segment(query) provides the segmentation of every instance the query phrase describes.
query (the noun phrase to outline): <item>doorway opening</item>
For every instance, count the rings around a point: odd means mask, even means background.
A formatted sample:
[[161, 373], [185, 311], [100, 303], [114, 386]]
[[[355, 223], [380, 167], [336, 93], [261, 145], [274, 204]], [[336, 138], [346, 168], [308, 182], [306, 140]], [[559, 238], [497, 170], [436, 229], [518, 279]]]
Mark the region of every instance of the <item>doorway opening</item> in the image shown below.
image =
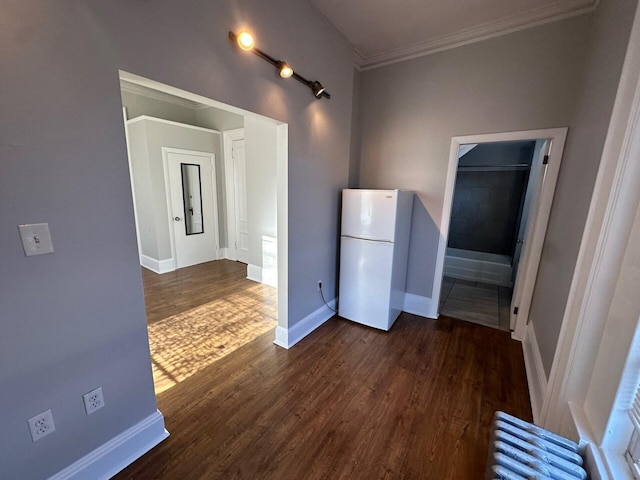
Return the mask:
[[287, 255], [286, 190], [287, 125], [271, 119], [125, 72], [120, 72], [122, 99], [138, 245], [141, 266], [156, 394], [161, 393], [261, 335], [272, 333], [277, 325], [286, 326], [286, 275]]
[[452, 143], [443, 213], [443, 233], [439, 245], [433, 298], [439, 299], [439, 313], [512, 332], [513, 338], [522, 340], [526, 325], [555, 187], [567, 128], [454, 137]]
[[440, 301], [440, 312], [444, 315], [493, 327], [506, 331], [510, 328], [509, 307], [511, 303], [513, 280], [516, 275], [533, 192], [545, 149], [546, 140], [499, 142], [460, 145], [444, 268], [443, 290]]

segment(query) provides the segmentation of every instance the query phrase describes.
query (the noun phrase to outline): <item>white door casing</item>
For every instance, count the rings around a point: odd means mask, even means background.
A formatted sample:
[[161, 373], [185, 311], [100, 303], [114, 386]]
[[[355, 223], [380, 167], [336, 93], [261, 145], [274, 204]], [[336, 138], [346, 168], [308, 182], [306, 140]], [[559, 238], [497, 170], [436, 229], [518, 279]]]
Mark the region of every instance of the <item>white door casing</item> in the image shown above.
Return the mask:
[[[173, 257], [177, 268], [181, 268], [218, 259], [218, 230], [215, 170], [215, 155], [211, 153], [168, 148], [163, 146], [162, 150], [165, 172], [165, 181], [167, 196], [168, 219]], [[182, 164], [198, 166], [200, 175], [201, 211], [197, 201], [185, 208], [183, 199]], [[202, 233], [187, 234], [186, 227], [187, 222], [197, 228], [202, 225]], [[193, 180], [197, 181], [197, 173], [192, 172]]]
[[247, 205], [246, 176], [245, 143], [244, 139], [233, 140], [232, 147], [232, 159], [234, 168], [233, 172], [234, 182], [235, 225], [236, 239], [235, 247], [237, 260], [247, 264], [249, 263], [249, 243]]
[[[277, 195], [277, 228], [278, 300], [278, 325], [274, 343], [283, 348], [289, 348], [297, 341], [293, 336], [289, 336], [288, 328], [289, 322], [288, 307], [289, 303], [288, 298], [288, 218], [288, 192], [289, 188], [288, 179], [288, 124], [236, 107], [168, 85], [121, 70], [119, 70], [119, 78], [128, 82], [216, 108], [222, 109], [239, 115], [268, 121], [276, 125], [277, 164], [276, 171]], [[223, 132], [223, 138], [225, 169], [225, 185], [229, 186], [228, 171], [226, 160], [231, 157], [226, 155], [227, 147], [229, 143]], [[227, 219], [231, 218], [226, 211]]]
[[437, 304], [441, 291], [444, 265], [458, 161], [459, 147], [464, 144], [525, 140], [550, 139], [552, 146], [547, 165], [540, 184], [540, 195], [533, 201], [529, 216], [530, 240], [525, 240], [516, 283], [519, 294], [519, 301], [516, 305], [512, 304], [512, 313], [514, 306], [518, 307], [517, 319], [513, 327], [512, 338], [520, 340], [524, 338], [530, 307], [552, 203], [568, 128], [559, 128], [452, 137], [452, 139], [441, 221], [441, 235], [437, 253], [435, 274], [432, 292], [432, 300]]
[[244, 141], [245, 137], [244, 128], [239, 129], [223, 131], [226, 196], [227, 240], [227, 258], [248, 264], [248, 226], [246, 184], [246, 164], [244, 152]]

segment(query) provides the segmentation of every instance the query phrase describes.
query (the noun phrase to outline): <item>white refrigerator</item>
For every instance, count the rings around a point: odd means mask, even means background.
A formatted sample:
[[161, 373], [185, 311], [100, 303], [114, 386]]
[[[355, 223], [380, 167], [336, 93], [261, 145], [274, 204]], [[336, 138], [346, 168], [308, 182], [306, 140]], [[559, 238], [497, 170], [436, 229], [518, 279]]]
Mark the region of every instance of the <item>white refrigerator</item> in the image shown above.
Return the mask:
[[413, 197], [413, 192], [398, 190], [381, 190], [345, 189], [342, 193], [342, 211], [340, 255], [339, 304], [339, 316], [369, 326], [388, 331], [402, 311], [404, 299]]

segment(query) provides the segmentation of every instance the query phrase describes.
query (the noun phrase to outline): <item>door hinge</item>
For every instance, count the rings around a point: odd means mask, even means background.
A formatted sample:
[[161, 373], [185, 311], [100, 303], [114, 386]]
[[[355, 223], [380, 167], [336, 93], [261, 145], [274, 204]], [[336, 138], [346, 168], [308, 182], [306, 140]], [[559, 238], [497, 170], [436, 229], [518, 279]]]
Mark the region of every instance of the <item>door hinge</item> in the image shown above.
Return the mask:
[[543, 159], [543, 160], [542, 164], [545, 165], [549, 164], [548, 163], [549, 157], [549, 155], [545, 155]]
[[514, 307], [513, 312], [514, 315], [517, 315], [518, 313], [519, 308], [518, 307]]

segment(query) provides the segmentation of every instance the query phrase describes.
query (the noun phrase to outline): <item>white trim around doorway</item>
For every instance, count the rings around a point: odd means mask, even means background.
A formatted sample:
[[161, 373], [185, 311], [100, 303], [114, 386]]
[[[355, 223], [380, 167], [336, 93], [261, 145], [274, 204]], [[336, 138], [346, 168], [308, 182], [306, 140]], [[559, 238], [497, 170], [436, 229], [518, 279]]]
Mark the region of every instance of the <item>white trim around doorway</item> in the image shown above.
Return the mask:
[[223, 131], [222, 137], [225, 175], [225, 188], [227, 228], [227, 242], [226, 257], [230, 260], [237, 261], [237, 255], [235, 245], [236, 240], [235, 215], [235, 203], [233, 170], [232, 151], [233, 141], [245, 139], [245, 132], [244, 128]]
[[259, 119], [276, 125], [277, 161], [276, 181], [277, 185], [277, 201], [278, 275], [278, 326], [288, 330], [288, 195], [288, 124], [253, 112], [236, 107], [184, 90], [139, 76], [120, 69], [118, 77], [122, 80], [205, 105], [221, 109], [247, 117]]
[[546, 139], [551, 140], [552, 145], [540, 196], [534, 200], [529, 218], [533, 229], [530, 242], [524, 248], [518, 276], [523, 279], [522, 295], [519, 305], [519, 314], [512, 336], [515, 339], [522, 341], [525, 335], [529, 310], [538, 269], [556, 184], [568, 128], [558, 128], [462, 136], [452, 138], [443, 205], [440, 242], [438, 246], [435, 275], [431, 297], [433, 302], [437, 303], [440, 297], [444, 268], [444, 264], [458, 163], [458, 151], [460, 146], [465, 144]]

